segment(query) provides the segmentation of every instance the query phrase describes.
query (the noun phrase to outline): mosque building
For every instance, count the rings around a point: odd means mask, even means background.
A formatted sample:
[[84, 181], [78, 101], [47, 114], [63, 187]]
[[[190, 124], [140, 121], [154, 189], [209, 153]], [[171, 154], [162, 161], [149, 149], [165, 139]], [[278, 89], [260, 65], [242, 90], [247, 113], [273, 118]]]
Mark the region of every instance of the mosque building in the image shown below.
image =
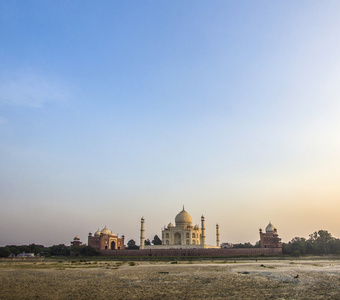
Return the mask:
[[265, 230], [267, 232], [263, 233], [261, 227], [259, 231], [260, 233], [260, 240], [261, 248], [282, 248], [282, 245], [281, 238], [279, 238], [277, 231], [277, 229], [269, 222]]
[[99, 229], [95, 232], [93, 236], [91, 232], [89, 233], [88, 238], [88, 245], [95, 249], [96, 250], [120, 250], [124, 249], [124, 235], [120, 238], [119, 239], [118, 235], [113, 234], [106, 226], [100, 231]]
[[144, 226], [145, 220], [142, 216], [141, 222], [140, 249], [184, 249], [207, 248], [220, 248], [219, 229], [218, 223], [216, 226], [216, 246], [206, 245], [205, 226], [205, 219], [202, 214], [201, 221], [201, 227], [198, 225], [193, 225], [192, 217], [185, 210], [183, 205], [183, 210], [178, 213], [175, 218], [175, 226], [170, 222], [168, 226], [164, 226], [162, 233], [162, 245], [145, 245], [145, 230]]

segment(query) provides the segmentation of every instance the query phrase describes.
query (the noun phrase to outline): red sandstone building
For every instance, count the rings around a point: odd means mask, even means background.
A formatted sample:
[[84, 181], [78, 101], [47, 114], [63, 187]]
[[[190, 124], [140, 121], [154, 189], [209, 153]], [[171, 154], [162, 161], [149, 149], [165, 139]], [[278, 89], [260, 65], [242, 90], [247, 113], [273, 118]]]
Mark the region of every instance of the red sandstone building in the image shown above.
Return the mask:
[[81, 246], [82, 245], [82, 241], [81, 243], [79, 236], [75, 236], [73, 241], [71, 242], [71, 246]]
[[260, 231], [260, 238], [261, 248], [282, 248], [282, 245], [281, 238], [279, 238], [277, 231], [277, 230], [269, 221], [269, 223], [266, 228], [266, 232], [264, 233], [263, 234], [262, 229], [258, 230]]
[[[147, 249], [136, 251], [132, 250], [118, 251], [110, 251], [113, 250], [121, 250], [125, 249], [124, 242], [124, 235], [120, 238], [105, 227], [104, 229], [96, 231], [94, 235], [90, 232], [88, 238], [88, 245], [99, 251], [101, 255], [116, 256], [136, 256], [199, 256], [203, 255], [210, 256], [221, 256], [256, 255], [278, 255], [282, 254], [282, 242], [278, 235], [277, 230], [270, 222], [267, 226], [264, 233], [260, 228], [260, 238], [261, 248], [234, 248], [202, 249]], [[78, 236], [77, 235], [71, 245], [75, 246], [82, 245]]]
[[124, 243], [124, 235], [120, 238], [116, 235], [114, 235], [105, 225], [105, 228], [100, 231], [99, 228], [92, 237], [92, 235], [91, 231], [89, 234], [88, 239], [88, 245], [95, 249], [96, 250], [121, 250], [125, 248]]

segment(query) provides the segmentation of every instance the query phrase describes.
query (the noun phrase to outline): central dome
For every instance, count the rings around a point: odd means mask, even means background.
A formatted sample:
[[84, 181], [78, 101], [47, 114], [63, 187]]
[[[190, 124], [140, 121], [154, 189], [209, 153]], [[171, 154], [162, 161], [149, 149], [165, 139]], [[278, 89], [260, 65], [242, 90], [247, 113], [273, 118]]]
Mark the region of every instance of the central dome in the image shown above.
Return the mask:
[[183, 209], [180, 213], [179, 212], [175, 218], [176, 227], [178, 225], [192, 225], [192, 217], [184, 210], [184, 206]]
[[101, 232], [102, 234], [106, 234], [109, 235], [112, 233], [107, 229], [106, 225], [105, 227]]
[[266, 228], [266, 233], [271, 233], [275, 231], [275, 228], [271, 223], [270, 221]]

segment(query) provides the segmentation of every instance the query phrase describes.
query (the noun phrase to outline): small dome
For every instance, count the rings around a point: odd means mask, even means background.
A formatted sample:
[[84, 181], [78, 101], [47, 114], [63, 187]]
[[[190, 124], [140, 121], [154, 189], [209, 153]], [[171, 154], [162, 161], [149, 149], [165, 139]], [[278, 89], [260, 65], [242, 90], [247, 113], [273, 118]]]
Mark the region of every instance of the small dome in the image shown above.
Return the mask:
[[101, 231], [99, 229], [95, 232], [94, 236], [98, 237], [99, 235], [100, 237]]
[[271, 224], [271, 223], [270, 221], [266, 228], [266, 233], [271, 233], [276, 231], [275, 227]]
[[79, 236], [75, 236], [74, 238], [75, 242], [76, 240], [79, 241], [80, 240]]
[[194, 230], [199, 230], [199, 226], [197, 225], [195, 225], [194, 228]]
[[173, 224], [171, 222], [168, 224], [168, 228], [173, 227]]
[[104, 234], [111, 235], [111, 231], [107, 229], [106, 225], [104, 229], [102, 229], [101, 233]]
[[178, 225], [192, 225], [192, 217], [184, 210], [184, 206], [183, 209], [180, 213], [179, 212], [175, 218], [176, 227]]

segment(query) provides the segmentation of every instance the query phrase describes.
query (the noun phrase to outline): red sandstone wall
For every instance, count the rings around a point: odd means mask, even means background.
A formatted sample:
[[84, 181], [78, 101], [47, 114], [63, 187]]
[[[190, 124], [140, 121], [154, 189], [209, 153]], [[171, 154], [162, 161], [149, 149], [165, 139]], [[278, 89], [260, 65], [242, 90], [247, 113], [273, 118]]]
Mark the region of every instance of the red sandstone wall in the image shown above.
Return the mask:
[[245, 256], [252, 255], [256, 256], [261, 255], [278, 255], [282, 254], [282, 248], [238, 248], [232, 249], [227, 249], [155, 249], [133, 250], [126, 250], [128, 249], [121, 250], [103, 250], [99, 253], [104, 256]]
[[88, 245], [92, 247], [97, 250], [100, 250], [100, 238], [98, 237], [88, 237]]
[[120, 251], [121, 250], [125, 249], [124, 240], [125, 239], [119, 238], [117, 239], [118, 243], [118, 247], [120, 247]]

